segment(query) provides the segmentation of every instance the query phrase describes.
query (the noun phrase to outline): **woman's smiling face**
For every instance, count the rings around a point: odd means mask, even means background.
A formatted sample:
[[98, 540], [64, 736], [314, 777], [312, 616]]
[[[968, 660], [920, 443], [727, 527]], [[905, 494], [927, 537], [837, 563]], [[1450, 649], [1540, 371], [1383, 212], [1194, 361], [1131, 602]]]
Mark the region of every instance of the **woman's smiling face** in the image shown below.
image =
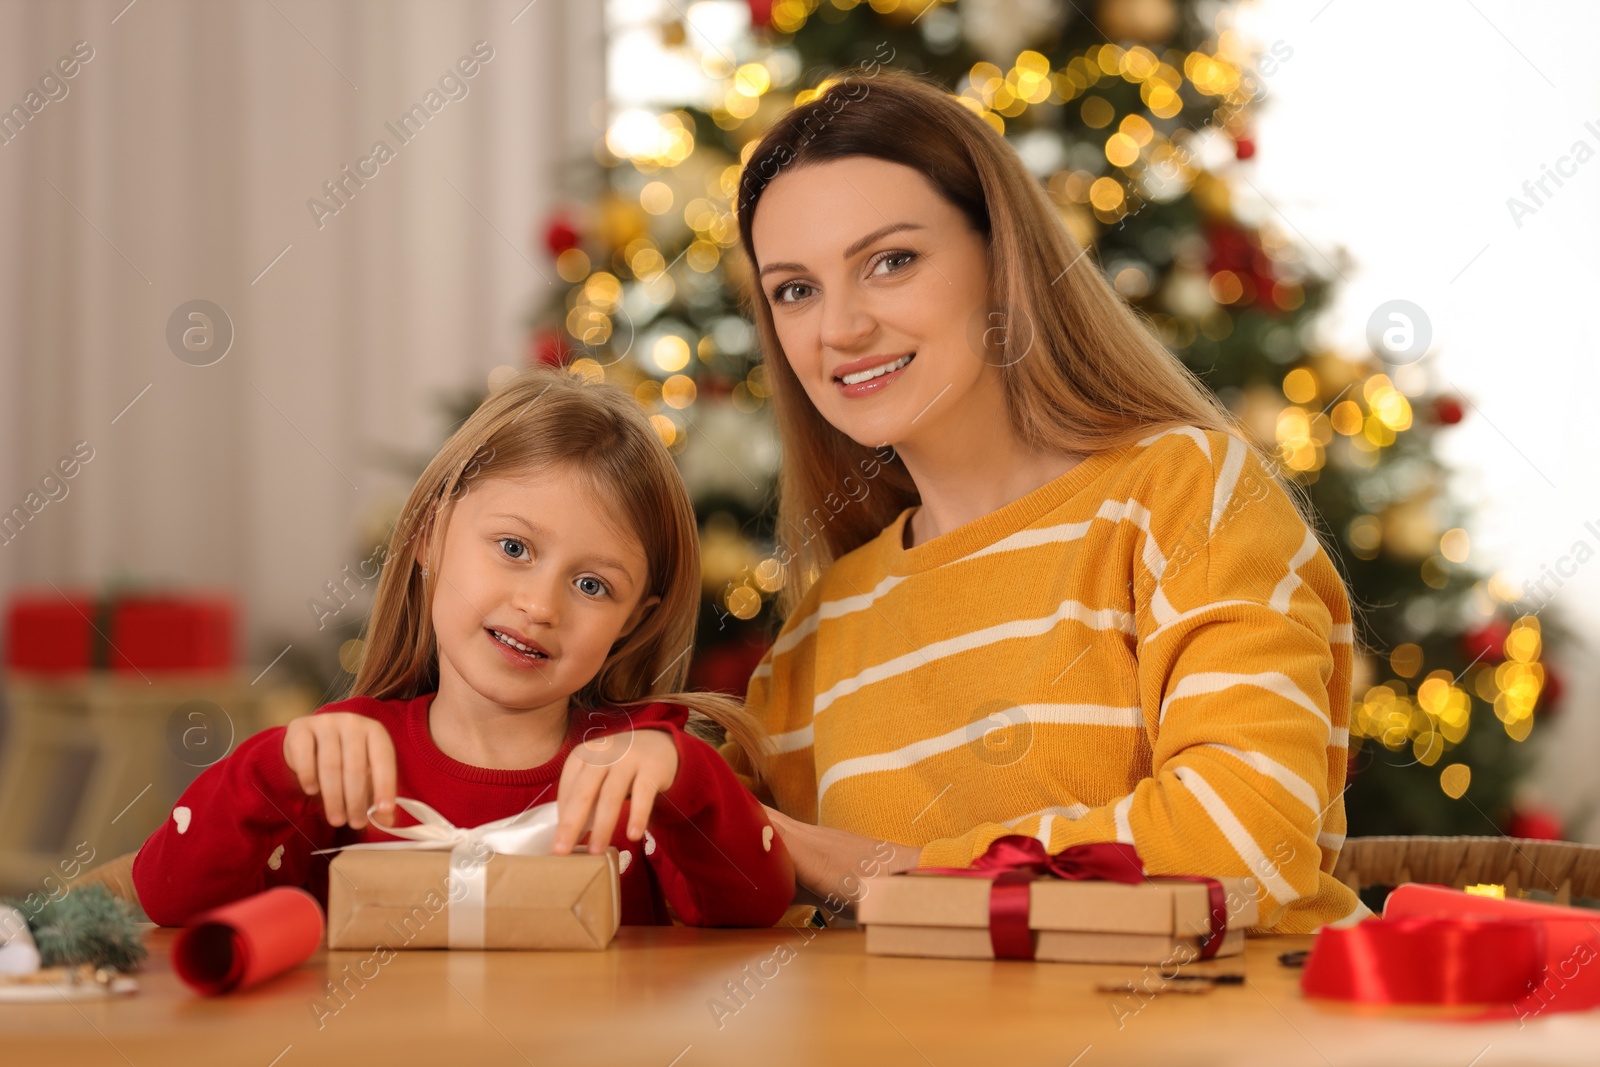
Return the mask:
[[814, 406], [829, 423], [863, 446], [902, 445], [929, 434], [978, 387], [997, 387], [999, 374], [981, 349], [988, 303], [988, 259], [984, 236], [914, 168], [872, 157], [857, 156], [806, 165], [780, 174], [763, 192], [751, 227], [762, 287], [783, 352]]

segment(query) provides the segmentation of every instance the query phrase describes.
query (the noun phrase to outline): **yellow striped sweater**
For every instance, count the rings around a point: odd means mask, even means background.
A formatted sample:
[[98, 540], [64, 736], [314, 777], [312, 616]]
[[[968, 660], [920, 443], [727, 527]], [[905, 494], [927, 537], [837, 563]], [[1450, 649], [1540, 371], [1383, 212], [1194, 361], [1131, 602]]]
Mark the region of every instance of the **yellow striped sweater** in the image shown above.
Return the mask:
[[921, 848], [921, 866], [965, 866], [1008, 832], [1037, 836], [1052, 853], [1079, 843], [1115, 840], [1135, 844], [1149, 873], [1255, 877], [1261, 887], [1259, 931], [1300, 932], [1370, 914], [1331, 873], [1346, 830], [1343, 803], [1353, 649], [1350, 606], [1334, 565], [1279, 487], [1238, 437], [1189, 425], [1091, 456], [1049, 483], [982, 518], [908, 550], [902, 545], [909, 508], [873, 540], [836, 561], [809, 590], [752, 676], [746, 701], [777, 742], [767, 785], [775, 806], [795, 818]]

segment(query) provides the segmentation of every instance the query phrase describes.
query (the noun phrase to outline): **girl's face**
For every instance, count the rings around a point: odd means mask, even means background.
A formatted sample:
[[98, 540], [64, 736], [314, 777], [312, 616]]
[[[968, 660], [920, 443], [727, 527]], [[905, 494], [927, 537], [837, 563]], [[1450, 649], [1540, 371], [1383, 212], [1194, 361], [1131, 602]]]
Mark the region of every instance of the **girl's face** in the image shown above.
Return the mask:
[[596, 501], [594, 491], [566, 465], [518, 476], [480, 479], [456, 500], [447, 520], [438, 574], [428, 576], [434, 587], [431, 617], [439, 652], [441, 688], [461, 684], [484, 700], [506, 709], [525, 710], [560, 705], [597, 675], [615, 642], [630, 631], [660, 597], [646, 596], [647, 564], [642, 545]]
[[850, 157], [797, 168], [776, 177], [761, 197], [752, 230], [762, 286], [783, 352], [811, 401], [829, 423], [863, 446], [906, 445], [936, 433], [977, 389], [991, 390], [999, 386], [998, 356], [984, 357], [988, 272], [985, 240], [919, 171], [872, 157]]

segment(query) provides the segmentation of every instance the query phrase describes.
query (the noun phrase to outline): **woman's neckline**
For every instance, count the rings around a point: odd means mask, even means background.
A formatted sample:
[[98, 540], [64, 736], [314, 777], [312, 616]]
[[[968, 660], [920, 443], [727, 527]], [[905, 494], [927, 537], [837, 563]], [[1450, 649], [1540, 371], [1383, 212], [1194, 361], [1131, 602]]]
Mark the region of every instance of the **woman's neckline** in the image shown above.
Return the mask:
[[906, 574], [938, 567], [968, 555], [1028, 526], [1039, 517], [1083, 490], [1118, 463], [1134, 445], [1100, 451], [1085, 457], [1062, 474], [994, 511], [912, 547], [905, 547], [912, 515], [917, 509], [916, 505], [904, 509], [884, 532], [891, 573]]

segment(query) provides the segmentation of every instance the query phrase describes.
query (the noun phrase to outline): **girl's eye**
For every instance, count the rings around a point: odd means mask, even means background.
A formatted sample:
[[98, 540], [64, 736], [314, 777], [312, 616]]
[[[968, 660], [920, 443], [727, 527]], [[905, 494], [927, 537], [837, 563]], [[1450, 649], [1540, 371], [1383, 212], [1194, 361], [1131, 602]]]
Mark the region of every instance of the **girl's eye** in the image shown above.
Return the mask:
[[[585, 576], [577, 580], [580, 586], [587, 595], [596, 596], [602, 595], [608, 592], [606, 585], [599, 579], [592, 576]], [[593, 588], [584, 587], [584, 583], [589, 583]]]
[[497, 543], [501, 546], [504, 553], [508, 558], [520, 560], [528, 557], [528, 550], [526, 545], [522, 542], [512, 538], [501, 538]]

